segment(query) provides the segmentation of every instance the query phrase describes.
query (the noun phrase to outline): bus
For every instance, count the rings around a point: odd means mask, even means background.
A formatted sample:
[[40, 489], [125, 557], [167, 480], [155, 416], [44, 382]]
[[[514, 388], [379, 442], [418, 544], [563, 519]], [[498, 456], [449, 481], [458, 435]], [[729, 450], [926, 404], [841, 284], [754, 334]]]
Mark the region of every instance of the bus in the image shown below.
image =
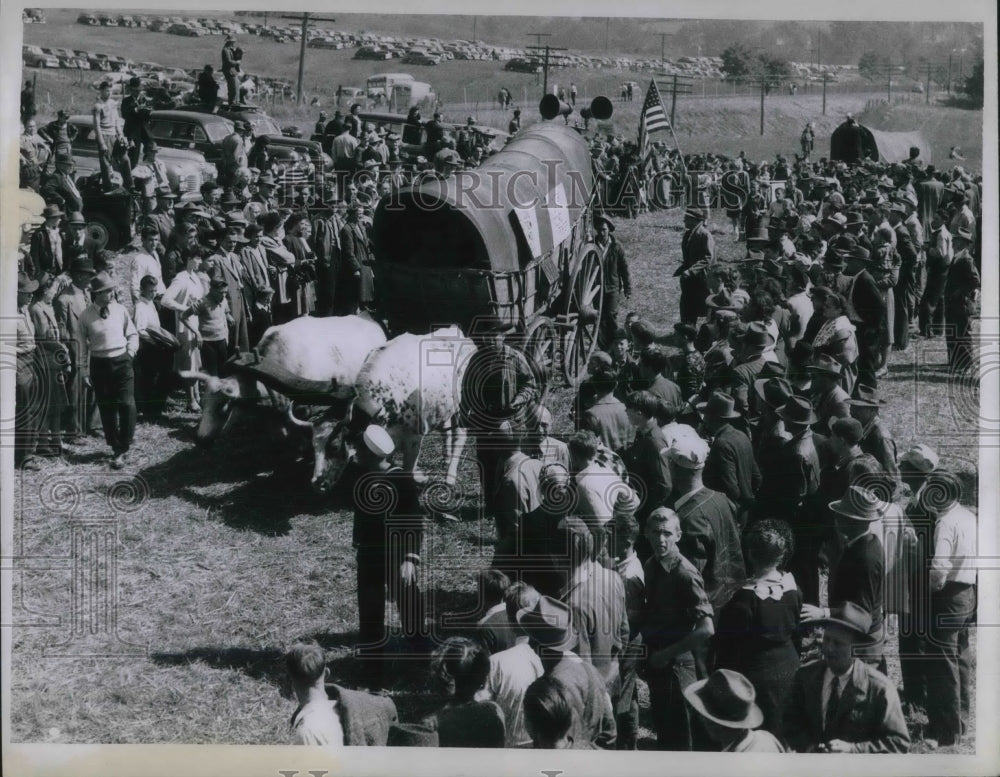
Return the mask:
[[385, 73], [368, 77], [366, 84], [366, 92], [369, 102], [378, 109], [382, 108], [401, 114], [414, 105], [433, 105], [436, 101], [436, 96], [430, 84], [416, 81], [412, 75], [396, 73]]

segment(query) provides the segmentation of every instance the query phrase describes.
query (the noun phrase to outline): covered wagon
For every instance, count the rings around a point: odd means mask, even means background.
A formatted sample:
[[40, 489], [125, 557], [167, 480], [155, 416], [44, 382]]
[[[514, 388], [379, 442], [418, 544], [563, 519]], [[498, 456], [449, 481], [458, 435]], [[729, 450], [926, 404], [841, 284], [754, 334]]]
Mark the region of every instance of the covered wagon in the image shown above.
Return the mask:
[[856, 122], [846, 121], [836, 128], [831, 136], [830, 160], [854, 163], [868, 159], [889, 163], [906, 161], [909, 157], [911, 146], [920, 150], [920, 159], [926, 163], [932, 159], [930, 145], [924, 136], [919, 131], [903, 132], [893, 132], [873, 130]]

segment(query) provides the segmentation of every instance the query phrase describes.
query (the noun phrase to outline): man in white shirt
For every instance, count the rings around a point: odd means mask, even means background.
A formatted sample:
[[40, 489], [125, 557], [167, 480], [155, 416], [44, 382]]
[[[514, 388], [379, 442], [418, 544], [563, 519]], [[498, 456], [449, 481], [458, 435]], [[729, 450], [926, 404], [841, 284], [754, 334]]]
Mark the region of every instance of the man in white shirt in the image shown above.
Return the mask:
[[301, 642], [294, 645], [286, 655], [286, 665], [294, 694], [299, 704], [292, 717], [290, 724], [293, 744], [339, 748], [344, 747], [344, 733], [342, 724], [336, 708], [338, 703], [328, 697], [325, 687], [325, 681], [329, 673], [323, 651], [316, 642]]
[[969, 626], [976, 613], [976, 579], [975, 560], [978, 555], [977, 520], [975, 515], [958, 502], [962, 492], [961, 483], [954, 474], [940, 469], [929, 474], [924, 491], [938, 501], [937, 517], [933, 535], [933, 555], [929, 569], [930, 617], [928, 638], [925, 645], [925, 675], [928, 702], [927, 710], [929, 725], [924, 739], [936, 740], [940, 746], [955, 745], [964, 733], [969, 709], [969, 690], [971, 673], [971, 659], [969, 653]]
[[143, 227], [141, 231], [142, 251], [136, 252], [133, 256], [130, 271], [130, 286], [133, 305], [137, 303], [141, 296], [141, 291], [140, 287], [142, 279], [147, 276], [153, 276], [156, 280], [154, 297], [161, 296], [166, 290], [162, 277], [162, 268], [158, 257], [159, 229], [154, 225], [150, 224]]

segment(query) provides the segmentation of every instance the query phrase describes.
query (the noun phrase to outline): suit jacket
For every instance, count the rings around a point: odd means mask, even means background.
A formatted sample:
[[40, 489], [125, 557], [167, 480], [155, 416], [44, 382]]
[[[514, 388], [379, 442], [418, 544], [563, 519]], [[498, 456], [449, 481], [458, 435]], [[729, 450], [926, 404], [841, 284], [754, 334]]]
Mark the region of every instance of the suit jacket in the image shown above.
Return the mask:
[[627, 296], [631, 294], [631, 283], [629, 269], [624, 253], [620, 245], [612, 236], [603, 258], [604, 292], [605, 294], [623, 291]]
[[840, 739], [852, 743], [855, 753], [906, 753], [910, 745], [910, 738], [895, 686], [884, 674], [855, 658], [849, 685], [842, 693], [831, 730], [825, 732], [822, 711], [822, 692], [826, 663], [821, 660], [803, 666], [796, 672], [784, 712], [783, 736], [794, 751], [804, 752], [814, 749], [817, 744], [834, 739]]
[[598, 401], [584, 412], [581, 427], [592, 431], [609, 448], [615, 452], [627, 446], [632, 438], [632, 430], [624, 404], [612, 395], [608, 395]]
[[68, 263], [67, 258], [62, 253], [62, 241], [60, 236], [57, 243], [53, 242], [50, 231], [43, 226], [32, 234], [29, 248], [36, 276], [46, 272], [56, 275], [60, 274]]
[[326, 688], [328, 697], [338, 701], [337, 708], [339, 712], [344, 733], [344, 744], [348, 746], [385, 746], [387, 742], [389, 727], [398, 720], [398, 714], [394, 703], [391, 698], [348, 689], [335, 684], [328, 684]]
[[900, 266], [898, 283], [901, 285], [908, 284], [912, 285], [915, 281], [915, 270], [919, 255], [920, 247], [916, 245], [905, 222], [901, 222], [893, 228], [896, 236], [896, 250], [901, 262]]
[[602, 749], [613, 749], [617, 736], [617, 731], [614, 711], [604, 682], [599, 672], [590, 664], [576, 656], [571, 654], [558, 662], [547, 674], [561, 681], [568, 691], [568, 698], [574, 711], [572, 729], [576, 743], [591, 742]]
[[490, 655], [506, 650], [515, 646], [517, 636], [514, 632], [506, 612], [505, 607], [487, 616], [482, 622], [477, 625], [477, 635], [479, 640], [489, 651]]
[[714, 262], [715, 253], [714, 238], [702, 222], [695, 227], [685, 232], [682, 238], [682, 262], [679, 268], [674, 273], [675, 278], [699, 263], [704, 262], [709, 264]]
[[616, 571], [607, 569], [597, 562], [585, 562], [583, 566], [561, 591], [558, 598], [567, 604], [571, 610], [573, 623], [579, 638], [577, 654], [595, 667], [609, 688], [618, 676], [619, 658], [629, 637], [629, 624], [626, 610], [624, 585]]
[[753, 384], [763, 369], [766, 361], [761, 355], [750, 360], [731, 365], [725, 379], [730, 386], [732, 395], [736, 402], [736, 409], [745, 415], [749, 412], [752, 398], [756, 396], [753, 390]]
[[634, 441], [622, 455], [628, 469], [630, 484], [640, 498], [640, 506], [635, 512], [637, 519], [643, 521], [654, 508], [668, 505], [672, 487], [667, 452], [670, 446], [659, 427], [655, 426], [649, 430], [638, 429]]
[[753, 455], [752, 445], [747, 435], [727, 423], [720, 428], [711, 444], [711, 448], [703, 472], [703, 482], [705, 487], [723, 493], [739, 507], [745, 509], [749, 507], [760, 484], [761, 476]]
[[57, 172], [53, 172], [43, 176], [40, 190], [40, 194], [48, 204], [61, 204], [66, 212], [83, 212], [82, 196], [71, 177]]
[[882, 325], [885, 317], [885, 304], [882, 292], [878, 287], [873, 277], [867, 270], [863, 270], [853, 278], [848, 295], [849, 307], [848, 315], [852, 322], [863, 327], [868, 332], [877, 332]]
[[667, 403], [679, 408], [686, 402], [678, 385], [662, 375], [657, 375], [651, 383], [644, 389], [657, 398]]
[[678, 547], [684, 557], [690, 561], [702, 575], [706, 593], [716, 614], [728, 603], [734, 593], [746, 580], [746, 572], [736, 517], [736, 507], [725, 495], [704, 487], [674, 509], [680, 518], [682, 534]]
[[779, 450], [775, 467], [765, 477], [772, 479], [776, 487], [771, 495], [770, 501], [775, 517], [788, 521], [798, 514], [803, 504], [813, 497], [818, 490], [821, 467], [812, 431], [806, 430], [783, 444]]
[[80, 326], [79, 319], [89, 303], [89, 293], [72, 285], [58, 297], [54, 301], [53, 306], [58, 324], [60, 328], [63, 342], [69, 347], [73, 361], [74, 369], [85, 375], [89, 373], [89, 366], [84, 356], [86, 352], [86, 337]]

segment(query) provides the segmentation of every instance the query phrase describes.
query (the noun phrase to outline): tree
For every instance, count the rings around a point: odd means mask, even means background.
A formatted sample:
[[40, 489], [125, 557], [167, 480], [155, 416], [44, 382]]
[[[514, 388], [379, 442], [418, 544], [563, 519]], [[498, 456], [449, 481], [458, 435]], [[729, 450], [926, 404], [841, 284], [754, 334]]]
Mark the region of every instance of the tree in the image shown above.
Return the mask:
[[889, 63], [888, 58], [883, 54], [879, 54], [873, 51], [866, 51], [859, 60], [858, 65], [859, 74], [863, 77], [869, 80], [875, 80], [884, 78], [884, 72]]
[[721, 70], [726, 78], [730, 80], [739, 80], [750, 76], [754, 57], [752, 52], [746, 45], [736, 43], [724, 50], [721, 56], [723, 61]]
[[980, 60], [975, 66], [971, 75], [965, 79], [964, 86], [962, 90], [972, 100], [976, 101], [978, 105], [982, 106], [984, 99], [984, 63]]
[[779, 57], [763, 52], [754, 52], [744, 44], [733, 44], [724, 51], [722, 55], [723, 63], [721, 69], [727, 79], [732, 80], [755, 80], [763, 78], [768, 88], [776, 88], [782, 80], [790, 75], [791, 67], [787, 61]]

